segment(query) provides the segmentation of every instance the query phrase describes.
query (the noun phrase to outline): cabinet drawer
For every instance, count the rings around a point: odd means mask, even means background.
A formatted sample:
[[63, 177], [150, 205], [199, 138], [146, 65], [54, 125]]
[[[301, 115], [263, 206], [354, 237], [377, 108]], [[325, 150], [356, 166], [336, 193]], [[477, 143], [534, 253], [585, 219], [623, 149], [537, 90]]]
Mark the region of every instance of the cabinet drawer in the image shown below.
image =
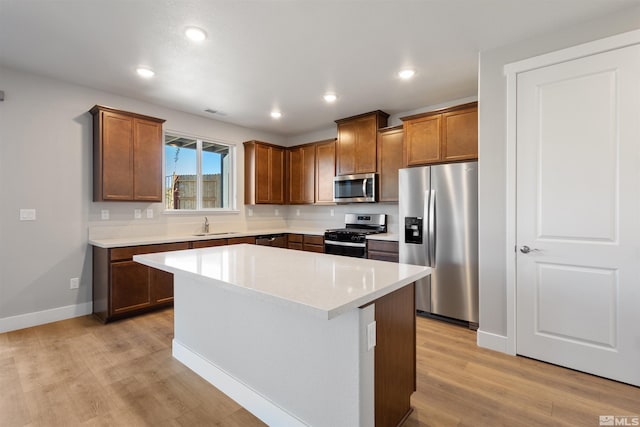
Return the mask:
[[323, 246], [324, 244], [324, 238], [323, 236], [309, 235], [304, 235], [303, 240], [304, 244], [306, 245], [310, 244], [311, 245], [318, 245]]
[[192, 242], [191, 247], [195, 249], [199, 248], [214, 247], [227, 245], [228, 243], [227, 239], [213, 239], [211, 240], [206, 240], [194, 241]]
[[303, 244], [301, 243], [292, 242], [288, 242], [288, 249], [301, 250], [303, 250]]
[[255, 236], [248, 236], [246, 237], [240, 237], [230, 238], [228, 239], [228, 243], [229, 245], [246, 243], [251, 244], [255, 244], [256, 240]]
[[398, 242], [394, 241], [370, 240], [368, 240], [367, 243], [369, 250], [385, 252], [393, 252], [398, 253], [399, 249], [399, 245]]
[[299, 234], [289, 234], [288, 237], [288, 242], [298, 243], [302, 243], [303, 241], [303, 235]]
[[133, 255], [152, 253], [171, 251], [189, 249], [189, 242], [180, 242], [176, 243], [160, 244], [139, 246], [116, 248], [110, 249], [110, 259], [111, 261], [132, 259]]
[[397, 262], [399, 261], [399, 251], [398, 242], [392, 241], [388, 241], [368, 240], [367, 244], [368, 248], [367, 253], [367, 257], [370, 259], [386, 261]]

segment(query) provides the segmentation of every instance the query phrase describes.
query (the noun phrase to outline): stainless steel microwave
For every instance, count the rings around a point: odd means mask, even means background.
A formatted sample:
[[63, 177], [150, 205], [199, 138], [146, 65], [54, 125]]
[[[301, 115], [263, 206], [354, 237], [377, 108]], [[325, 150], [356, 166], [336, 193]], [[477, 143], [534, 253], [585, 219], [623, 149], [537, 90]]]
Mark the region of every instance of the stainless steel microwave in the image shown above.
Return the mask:
[[376, 202], [377, 192], [377, 175], [374, 173], [369, 173], [365, 174], [345, 175], [334, 177], [334, 202], [339, 203], [368, 202]]

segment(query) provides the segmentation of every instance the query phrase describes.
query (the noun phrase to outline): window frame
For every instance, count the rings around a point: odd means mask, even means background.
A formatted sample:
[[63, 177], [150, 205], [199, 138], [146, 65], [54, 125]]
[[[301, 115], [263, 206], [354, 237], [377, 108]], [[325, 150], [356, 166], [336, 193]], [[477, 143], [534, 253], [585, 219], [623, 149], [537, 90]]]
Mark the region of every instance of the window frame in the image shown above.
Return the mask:
[[[162, 157], [163, 161], [162, 186], [162, 196], [163, 214], [171, 215], [198, 214], [202, 213], [213, 214], [218, 214], [239, 213], [237, 198], [237, 143], [222, 140], [222, 139], [201, 136], [185, 132], [168, 129], [163, 129], [163, 144]], [[166, 204], [167, 191], [166, 184], [166, 135], [196, 140], [196, 209], [167, 209]], [[229, 162], [229, 177], [232, 179], [229, 187], [229, 207], [225, 208], [202, 208], [202, 201], [203, 184], [202, 167], [202, 146], [203, 142], [222, 145], [229, 148], [229, 155], [231, 158]]]

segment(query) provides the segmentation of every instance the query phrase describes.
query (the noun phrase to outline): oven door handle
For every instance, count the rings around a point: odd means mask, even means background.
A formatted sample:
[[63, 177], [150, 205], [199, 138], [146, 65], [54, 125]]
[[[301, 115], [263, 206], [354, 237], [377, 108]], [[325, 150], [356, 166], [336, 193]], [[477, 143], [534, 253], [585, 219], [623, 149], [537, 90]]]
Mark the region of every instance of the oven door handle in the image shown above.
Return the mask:
[[365, 248], [366, 247], [366, 243], [362, 243], [344, 242], [339, 241], [325, 240], [324, 243], [330, 245], [340, 246], [355, 247]]

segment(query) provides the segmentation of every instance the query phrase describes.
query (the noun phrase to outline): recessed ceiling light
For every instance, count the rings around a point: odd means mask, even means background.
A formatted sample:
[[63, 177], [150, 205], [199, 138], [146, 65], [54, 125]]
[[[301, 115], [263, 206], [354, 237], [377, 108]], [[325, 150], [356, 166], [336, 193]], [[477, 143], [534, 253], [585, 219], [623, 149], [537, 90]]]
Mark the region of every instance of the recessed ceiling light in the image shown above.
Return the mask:
[[411, 69], [407, 69], [400, 71], [398, 74], [399, 77], [406, 80], [411, 78], [415, 75], [415, 71]]
[[150, 78], [154, 76], [156, 74], [151, 69], [143, 67], [140, 67], [136, 69], [137, 74], [141, 77], [146, 78]]
[[201, 29], [196, 27], [189, 27], [185, 30], [185, 34], [190, 40], [198, 42], [205, 40], [207, 37], [207, 35], [204, 30]]
[[272, 118], [277, 119], [281, 118], [282, 114], [280, 111], [272, 111], [270, 114]]
[[335, 102], [337, 100], [337, 96], [334, 94], [325, 94], [323, 97], [326, 102], [331, 103]]

